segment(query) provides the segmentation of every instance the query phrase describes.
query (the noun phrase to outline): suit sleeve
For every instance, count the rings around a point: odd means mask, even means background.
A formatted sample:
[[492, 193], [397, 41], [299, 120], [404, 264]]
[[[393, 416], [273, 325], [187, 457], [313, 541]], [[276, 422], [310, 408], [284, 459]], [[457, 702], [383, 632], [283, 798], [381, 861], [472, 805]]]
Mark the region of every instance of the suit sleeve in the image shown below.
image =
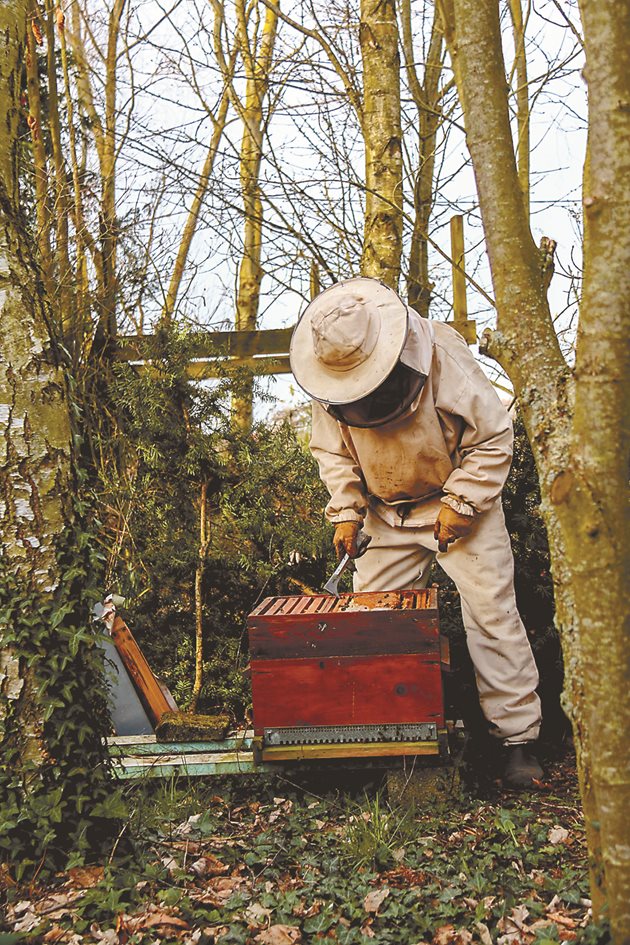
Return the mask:
[[367, 493], [364, 480], [357, 460], [352, 455], [343, 439], [339, 423], [317, 402], [312, 403], [312, 433], [310, 443], [310, 449], [319, 466], [320, 476], [330, 495], [330, 500], [326, 507], [326, 518], [334, 524], [344, 521], [363, 522], [367, 508]]
[[460, 392], [454, 403], [445, 402], [436, 404], [439, 413], [449, 413], [460, 420], [461, 430], [459, 445], [459, 466], [453, 470], [443, 486], [448, 504], [449, 497], [457, 508], [456, 500], [462, 501], [478, 512], [485, 512], [500, 495], [510, 470], [513, 444], [513, 428], [508, 412], [499, 399], [490, 381], [475, 360], [466, 343], [462, 341], [461, 350], [457, 350], [455, 359], [451, 357], [445, 367], [450, 376], [446, 384], [441, 380], [440, 389]]

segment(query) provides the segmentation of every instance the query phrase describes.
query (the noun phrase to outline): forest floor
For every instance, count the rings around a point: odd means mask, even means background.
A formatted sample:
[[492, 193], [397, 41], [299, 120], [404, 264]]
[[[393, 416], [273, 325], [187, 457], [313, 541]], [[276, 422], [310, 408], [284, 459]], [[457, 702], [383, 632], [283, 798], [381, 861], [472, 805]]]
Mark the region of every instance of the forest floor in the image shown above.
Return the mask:
[[[287, 945], [312, 942], [453, 945], [547, 945], [570, 940], [589, 945], [606, 941], [605, 931], [591, 923], [584, 833], [572, 756], [548, 765], [545, 780], [536, 792], [510, 793], [491, 780], [457, 786], [441, 797], [416, 805], [389, 802], [382, 783], [319, 776], [299, 783], [288, 777], [153, 781], [128, 786], [130, 818], [118, 848], [107, 863], [75, 867], [47, 882], [5, 888], [7, 903], [0, 945], [16, 942], [120, 945], [146, 943]], [[121, 855], [125, 837], [131, 835], [136, 853]]]

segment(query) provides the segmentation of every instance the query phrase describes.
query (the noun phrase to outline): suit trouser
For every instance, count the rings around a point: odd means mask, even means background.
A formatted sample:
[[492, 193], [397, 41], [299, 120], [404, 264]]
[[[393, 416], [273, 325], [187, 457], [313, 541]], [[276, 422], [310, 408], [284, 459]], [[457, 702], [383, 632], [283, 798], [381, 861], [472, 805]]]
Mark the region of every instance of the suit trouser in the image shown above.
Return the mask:
[[535, 691], [539, 677], [525, 629], [517, 610], [514, 587], [514, 562], [500, 499], [487, 511], [480, 514], [470, 535], [449, 545], [448, 553], [440, 553], [433, 535], [433, 525], [420, 527], [390, 525], [369, 509], [364, 530], [372, 536], [372, 542], [364, 556], [356, 560], [354, 591], [418, 589], [426, 586], [433, 557], [454, 582], [460, 594], [463, 620], [469, 651], [474, 667], [481, 706], [492, 734], [509, 744], [533, 740], [538, 737], [541, 718], [540, 701]]

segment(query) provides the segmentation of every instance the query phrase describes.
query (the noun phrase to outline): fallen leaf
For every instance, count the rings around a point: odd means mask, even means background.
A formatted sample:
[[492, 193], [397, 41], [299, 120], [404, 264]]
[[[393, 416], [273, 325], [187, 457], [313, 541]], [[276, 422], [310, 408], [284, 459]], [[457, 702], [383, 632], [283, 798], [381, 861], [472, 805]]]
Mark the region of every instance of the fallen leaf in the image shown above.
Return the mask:
[[280, 924], [276, 924], [271, 926], [267, 929], [257, 935], [254, 940], [261, 945], [292, 945], [301, 941], [301, 933], [299, 927]]
[[18, 932], [29, 933], [40, 924], [40, 920], [32, 910], [29, 902], [29, 908], [25, 911], [21, 913], [20, 917], [13, 926], [13, 931]]
[[378, 914], [379, 909], [383, 902], [389, 895], [390, 891], [387, 886], [383, 886], [368, 893], [363, 902], [364, 910], [368, 913]]
[[225, 864], [216, 857], [211, 854], [197, 858], [189, 867], [190, 871], [195, 873], [200, 878], [207, 876], [212, 877], [221, 875], [227, 873], [230, 868], [229, 864]]
[[225, 900], [229, 899], [236, 889], [242, 886], [244, 881], [242, 877], [216, 877], [209, 881], [208, 886], [220, 899]]
[[164, 868], [170, 873], [172, 873], [180, 868], [179, 864], [176, 858], [172, 856], [164, 856], [161, 858], [161, 862]]
[[427, 873], [422, 870], [415, 870], [404, 866], [400, 866], [381, 874], [382, 878], [386, 882], [389, 887], [400, 888], [407, 888], [424, 885], [427, 881]]
[[476, 921], [475, 925], [477, 929], [482, 945], [493, 945], [492, 938], [488, 926], [484, 923], [480, 921]]
[[575, 920], [568, 916], [555, 912], [547, 912], [548, 919], [558, 925], [561, 925], [569, 929], [575, 929], [578, 924]]
[[[322, 908], [324, 904], [323, 900], [315, 899], [311, 905], [308, 909], [303, 909], [302, 913], [306, 918], [314, 916], [320, 913]], [[294, 911], [294, 914], [299, 914]]]
[[497, 945], [520, 945], [520, 943], [529, 943], [533, 941], [534, 935], [531, 930], [525, 925], [525, 921], [529, 916], [529, 911], [524, 905], [520, 905], [513, 908], [509, 916], [503, 916], [497, 923], [497, 929], [505, 933], [497, 938]]
[[43, 943], [58, 943], [63, 942], [66, 938], [67, 932], [68, 931], [55, 924], [43, 937]]
[[68, 885], [73, 888], [82, 889], [92, 888], [98, 885], [104, 877], [104, 868], [101, 866], [92, 866], [88, 867], [77, 867], [71, 868], [68, 872]]
[[102, 945], [119, 945], [119, 937], [117, 932], [113, 929], [108, 929], [102, 932], [96, 923], [93, 923], [90, 928], [90, 932], [94, 939]]
[[141, 915], [127, 918], [125, 930], [132, 933], [148, 929], [157, 929], [155, 928], [189, 930], [191, 925], [183, 919], [160, 911], [152, 911]]
[[248, 923], [259, 926], [268, 923], [272, 914], [272, 910], [264, 907], [259, 903], [252, 903], [245, 909], [244, 916]]
[[203, 814], [199, 813], [199, 814], [192, 815], [184, 822], [178, 825], [173, 831], [173, 837], [185, 837], [192, 833], [195, 825], [201, 820]]
[[565, 828], [556, 824], [549, 832], [548, 839], [551, 844], [555, 845], [566, 842], [569, 836], [569, 831]]
[[182, 939], [183, 945], [197, 945], [201, 938], [202, 934], [206, 935], [205, 934], [202, 929], [196, 929]]
[[455, 926], [451, 925], [446, 925], [438, 928], [435, 932], [432, 939], [432, 945], [447, 945], [452, 942], [456, 934]]

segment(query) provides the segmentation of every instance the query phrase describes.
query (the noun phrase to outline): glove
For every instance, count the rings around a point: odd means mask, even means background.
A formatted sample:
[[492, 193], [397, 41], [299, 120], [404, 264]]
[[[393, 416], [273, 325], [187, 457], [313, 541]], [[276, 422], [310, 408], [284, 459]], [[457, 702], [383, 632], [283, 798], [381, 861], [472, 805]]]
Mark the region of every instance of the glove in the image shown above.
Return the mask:
[[346, 552], [351, 557], [355, 557], [357, 553], [357, 536], [360, 529], [360, 523], [352, 521], [341, 522], [336, 525], [333, 541], [338, 560], [340, 560]]
[[453, 542], [460, 538], [466, 537], [473, 529], [476, 517], [459, 513], [446, 504], [443, 504], [435, 524], [434, 531], [434, 537], [438, 544], [438, 550], [443, 553], [447, 552], [448, 548], [448, 544]]

